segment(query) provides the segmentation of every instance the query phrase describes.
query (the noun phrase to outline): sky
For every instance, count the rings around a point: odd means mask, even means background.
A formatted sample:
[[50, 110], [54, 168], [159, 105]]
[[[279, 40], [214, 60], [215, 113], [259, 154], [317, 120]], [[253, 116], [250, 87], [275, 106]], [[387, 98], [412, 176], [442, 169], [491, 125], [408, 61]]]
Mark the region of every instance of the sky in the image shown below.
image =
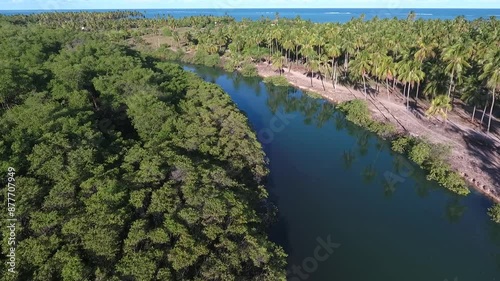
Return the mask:
[[220, 1], [200, 0], [0, 0], [0, 10], [50, 10], [73, 9], [147, 9], [210, 8], [226, 9], [245, 8], [387, 8], [469, 8], [500, 8], [500, 0], [352, 0], [348, 1], [344, 0], [224, 0]]

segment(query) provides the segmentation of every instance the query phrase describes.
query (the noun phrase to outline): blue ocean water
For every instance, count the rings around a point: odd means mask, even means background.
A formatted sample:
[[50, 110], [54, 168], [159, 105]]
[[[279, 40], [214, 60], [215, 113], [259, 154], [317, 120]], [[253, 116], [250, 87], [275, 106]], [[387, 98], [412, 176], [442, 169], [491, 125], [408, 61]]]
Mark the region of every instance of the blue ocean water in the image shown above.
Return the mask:
[[[310, 20], [314, 22], [345, 22], [365, 14], [365, 19], [371, 19], [375, 17], [384, 18], [392, 18], [396, 17], [402, 19], [406, 18], [408, 14], [413, 10], [416, 14], [417, 18], [430, 19], [453, 19], [458, 16], [463, 16], [470, 21], [479, 18], [488, 18], [493, 17], [500, 18], [500, 9], [365, 9], [349, 8], [340, 9], [332, 8], [310, 9], [244, 9], [228, 8], [221, 7], [221, 9], [158, 9], [136, 10], [144, 13], [147, 18], [164, 17], [168, 15], [178, 18], [189, 16], [204, 15], [212, 15], [219, 16], [228, 15], [233, 17], [237, 20], [241, 20], [245, 18], [255, 20], [264, 17], [275, 18], [277, 12], [280, 17], [293, 18], [299, 16], [303, 19]], [[10, 10], [11, 11], [3, 10], [0, 14], [12, 15], [13, 14], [26, 14], [48, 12], [55, 10], [22, 10], [18, 11]], [[115, 11], [113, 10], [86, 10], [89, 11]], [[60, 11], [81, 11], [79, 10], [57, 10]]]

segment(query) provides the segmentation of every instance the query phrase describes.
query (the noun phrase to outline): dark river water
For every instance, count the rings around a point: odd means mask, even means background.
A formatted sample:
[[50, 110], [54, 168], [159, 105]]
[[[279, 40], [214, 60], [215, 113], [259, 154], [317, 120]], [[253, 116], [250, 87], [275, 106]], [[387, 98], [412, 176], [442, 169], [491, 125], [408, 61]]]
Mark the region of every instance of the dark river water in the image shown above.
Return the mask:
[[427, 181], [422, 171], [402, 157], [392, 152], [389, 143], [350, 123], [328, 103], [321, 99], [312, 98], [295, 89], [266, 86], [260, 78], [247, 78], [212, 68], [185, 66], [187, 70], [193, 71], [207, 81], [218, 84], [247, 116], [258, 136], [270, 161], [270, 174], [267, 186], [271, 197], [279, 209], [279, 219], [270, 231], [271, 239], [282, 246], [288, 254], [288, 280], [379, 281], [479, 281], [500, 280], [500, 227], [490, 222], [485, 210], [492, 204], [483, 197], [474, 193], [466, 197], [456, 196], [439, 187], [436, 183]]

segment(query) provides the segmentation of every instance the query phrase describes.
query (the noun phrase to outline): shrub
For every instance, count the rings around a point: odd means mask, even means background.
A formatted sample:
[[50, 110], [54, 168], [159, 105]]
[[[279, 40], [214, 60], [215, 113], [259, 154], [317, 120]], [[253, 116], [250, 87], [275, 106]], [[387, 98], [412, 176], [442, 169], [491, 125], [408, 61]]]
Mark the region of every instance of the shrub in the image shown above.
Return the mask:
[[381, 136], [385, 136], [390, 135], [395, 133], [395, 128], [392, 124], [380, 122], [372, 120], [370, 111], [366, 102], [362, 100], [352, 100], [339, 104], [337, 108], [346, 115], [346, 119], [364, 128]]
[[179, 49], [177, 52], [171, 49], [167, 47], [169, 46], [163, 45], [153, 53], [157, 56], [165, 60], [172, 61], [177, 61], [181, 59], [184, 54], [183, 54], [182, 50]]
[[400, 137], [392, 141], [392, 150], [399, 153], [404, 154], [407, 152], [409, 147], [410, 147], [413, 140], [413, 138], [408, 136], [402, 136], [404, 137]]
[[269, 84], [271, 84], [275, 86], [289, 86], [288, 80], [285, 77], [281, 76], [271, 76], [264, 78], [263, 82]]
[[258, 76], [258, 72], [256, 66], [251, 63], [246, 63], [241, 67], [240, 72], [243, 76], [251, 77], [255, 77]]
[[419, 141], [417, 144], [412, 147], [410, 153], [409, 151], [409, 155], [410, 159], [416, 163], [421, 166], [431, 157], [432, 148], [429, 144], [423, 141]]
[[442, 186], [451, 191], [460, 195], [466, 195], [470, 193], [470, 191], [465, 181], [457, 172], [453, 171], [449, 164], [446, 163], [446, 156], [448, 152], [448, 148], [444, 146], [431, 144], [424, 140], [409, 136], [403, 136], [392, 141], [392, 149], [397, 152], [405, 155], [427, 172], [427, 179], [436, 181]]
[[232, 59], [227, 59], [226, 61], [225, 59], [223, 66], [224, 70], [229, 71], [227, 72], [232, 72], [239, 68], [239, 64], [236, 60]]
[[202, 64], [210, 67], [214, 67], [220, 64], [220, 58], [218, 54], [211, 54], [213, 55], [209, 55], [205, 56], [205, 57]]
[[367, 105], [365, 101], [359, 100], [353, 100], [342, 103], [338, 105], [338, 109], [346, 115], [346, 119], [358, 125], [368, 128], [369, 124], [371, 121], [370, 112]]
[[186, 56], [182, 58], [183, 62], [194, 64], [203, 65], [210, 67], [214, 67], [220, 64], [220, 58], [218, 54], [212, 54], [210, 55], [206, 52], [201, 50], [196, 52], [194, 56], [190, 57]]
[[488, 209], [488, 214], [491, 218], [491, 220], [497, 223], [500, 223], [500, 204], [498, 203], [496, 203], [496, 204], [489, 208]]
[[444, 187], [451, 191], [460, 195], [466, 195], [471, 193], [462, 177], [456, 172], [451, 170], [451, 167], [442, 160], [432, 160], [429, 164], [426, 168], [429, 172], [427, 179], [436, 181]]
[[381, 136], [387, 136], [392, 135], [396, 132], [396, 128], [390, 123], [386, 123], [374, 121], [372, 121], [369, 125], [369, 130]]

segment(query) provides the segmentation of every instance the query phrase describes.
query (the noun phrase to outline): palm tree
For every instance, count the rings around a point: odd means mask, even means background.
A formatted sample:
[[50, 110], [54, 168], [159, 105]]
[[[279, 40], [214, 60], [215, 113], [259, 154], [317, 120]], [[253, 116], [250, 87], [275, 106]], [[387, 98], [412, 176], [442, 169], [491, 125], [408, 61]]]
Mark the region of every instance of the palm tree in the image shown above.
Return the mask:
[[363, 51], [357, 55], [355, 59], [350, 61], [350, 65], [351, 71], [362, 78], [363, 83], [364, 95], [365, 99], [367, 99], [366, 82], [366, 77], [367, 73], [369, 73], [371, 66], [369, 62], [369, 55], [367, 52]]
[[283, 47], [286, 51], [286, 62], [289, 63], [288, 67], [289, 73], [291, 70], [291, 65], [290, 52], [295, 46], [295, 45], [289, 33], [285, 38], [282, 45], [283, 45]]
[[412, 65], [415, 71], [414, 74], [414, 80], [417, 84], [417, 88], [415, 97], [417, 102], [418, 100], [421, 82], [425, 79], [425, 73], [422, 69], [422, 63], [419, 61], [414, 61], [414, 63]]
[[448, 96], [444, 95], [440, 95], [438, 96], [432, 100], [431, 105], [427, 111], [426, 110], [426, 115], [430, 116], [441, 115], [446, 122], [447, 118], [447, 111], [452, 109], [450, 104], [451, 100]]
[[340, 56], [341, 55], [341, 51], [339, 46], [334, 43], [330, 43], [326, 48], [326, 53], [331, 59], [332, 74], [331, 78], [332, 80], [332, 84], [335, 90], [337, 87], [337, 65], [336, 58]]
[[450, 81], [449, 85], [448, 96], [451, 97], [452, 88], [454, 84], [455, 77], [459, 77], [465, 68], [471, 67], [467, 60], [469, 59], [472, 54], [472, 47], [471, 49], [467, 42], [461, 42], [456, 44], [449, 47], [444, 48], [442, 53], [442, 57], [443, 61], [447, 63], [446, 70], [450, 75]]
[[403, 95], [405, 96], [406, 100], [406, 108], [409, 109], [409, 94], [410, 90], [411, 74], [411, 69], [410, 62], [408, 61], [399, 61], [397, 65], [398, 80], [400, 80], [403, 84], [404, 85], [403, 90]]
[[419, 40], [418, 45], [418, 50], [415, 52], [414, 56], [415, 60], [416, 60], [422, 63], [426, 60], [431, 58], [435, 58], [436, 54], [435, 50], [438, 46], [437, 42], [433, 42], [427, 43], [422, 40]]
[[286, 64], [285, 59], [286, 61], [285, 57], [278, 53], [275, 53], [271, 59], [272, 61], [272, 65], [278, 72], [279, 70], [280, 77], [282, 74], [282, 72], [284, 72], [283, 68]]
[[483, 73], [479, 78], [482, 79], [487, 79], [486, 85], [491, 91], [492, 100], [491, 101], [488, 124], [487, 128], [487, 132], [490, 132], [491, 121], [494, 107], [495, 103], [496, 90], [500, 87], [500, 51], [497, 49], [491, 51], [486, 54], [484, 62]]
[[380, 62], [379, 69], [379, 78], [386, 81], [387, 95], [388, 98], [390, 98], [389, 81], [390, 79], [394, 79], [396, 72], [395, 64], [394, 63], [392, 57], [388, 56], [383, 56]]

